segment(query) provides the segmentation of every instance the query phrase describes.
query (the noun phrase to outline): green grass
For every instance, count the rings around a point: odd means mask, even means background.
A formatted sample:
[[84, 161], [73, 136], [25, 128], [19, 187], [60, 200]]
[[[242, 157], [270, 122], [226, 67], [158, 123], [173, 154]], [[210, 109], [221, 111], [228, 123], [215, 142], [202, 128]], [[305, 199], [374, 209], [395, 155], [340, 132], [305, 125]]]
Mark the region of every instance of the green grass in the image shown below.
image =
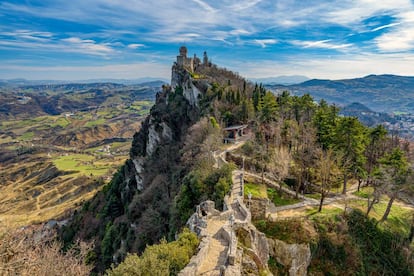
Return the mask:
[[304, 228], [301, 220], [297, 219], [290, 219], [288, 220], [284, 220], [273, 222], [265, 220], [253, 221], [253, 223], [259, 231], [263, 232], [268, 238], [275, 238], [284, 241], [288, 243], [306, 243], [311, 241], [311, 237], [309, 236], [307, 232]]
[[318, 221], [323, 220], [329, 220], [344, 212], [341, 208], [327, 206], [323, 206], [322, 211], [318, 212], [319, 205], [311, 208], [306, 211], [306, 216], [311, 219], [314, 220]]
[[362, 187], [359, 192], [357, 191], [356, 191], [351, 194], [358, 196], [362, 198], [367, 198], [373, 194], [374, 188], [372, 187]]
[[301, 201], [302, 200], [293, 198], [288, 195], [284, 193], [283, 192], [280, 196], [279, 193], [275, 189], [271, 188], [267, 188], [267, 190], [268, 198], [273, 202], [275, 206], [279, 206], [290, 205], [295, 204], [301, 202]]
[[321, 196], [318, 192], [317, 194], [305, 194], [306, 197], [312, 198], [318, 200], [322, 199], [321, 198]]
[[140, 115], [144, 115], [148, 113], [150, 109], [153, 104], [153, 102], [147, 101], [136, 101], [128, 108], [132, 111], [136, 112]]
[[105, 124], [106, 121], [105, 118], [100, 118], [96, 120], [88, 121], [85, 125], [85, 127], [93, 127], [98, 125], [102, 125]]
[[70, 123], [67, 118], [63, 117], [61, 117], [56, 120], [55, 120], [53, 124], [51, 124], [51, 127], [54, 127], [59, 126], [63, 128], [67, 127]]
[[25, 132], [24, 134], [20, 136], [20, 139], [25, 141], [32, 140], [34, 136], [34, 132]]
[[92, 175], [93, 176], [98, 176], [105, 175], [109, 168], [108, 164], [100, 162], [91, 162], [95, 159], [93, 155], [79, 154], [71, 154], [73, 155], [61, 156], [54, 159], [53, 162], [58, 169], [64, 171], [76, 171], [76, 174], [80, 174], [88, 176]]
[[[410, 228], [410, 224], [414, 210], [409, 208], [398, 205], [398, 203], [394, 202], [387, 220], [383, 223], [379, 224], [379, 228], [387, 229], [393, 232], [400, 233], [404, 235], [408, 235]], [[379, 203], [375, 204], [369, 215], [371, 217], [377, 220], [381, 219], [386, 209], [389, 200], [385, 195]], [[354, 200], [349, 203], [349, 206], [353, 208], [358, 209], [365, 213], [367, 209], [367, 200]]]
[[262, 184], [258, 184], [247, 182], [244, 185], [244, 194], [246, 198], [251, 192], [252, 198], [268, 198], [267, 192], [266, 185]]

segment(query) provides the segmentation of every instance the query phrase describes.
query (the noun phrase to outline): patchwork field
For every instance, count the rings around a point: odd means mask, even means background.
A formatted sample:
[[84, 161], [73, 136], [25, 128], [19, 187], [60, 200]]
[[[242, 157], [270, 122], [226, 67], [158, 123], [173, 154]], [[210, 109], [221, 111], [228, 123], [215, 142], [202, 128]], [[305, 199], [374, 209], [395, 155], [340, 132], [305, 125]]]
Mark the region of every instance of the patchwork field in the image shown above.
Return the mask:
[[123, 162], [128, 158], [130, 146], [133, 134], [139, 130], [141, 122], [153, 103], [149, 101], [136, 101], [131, 105], [120, 105], [112, 107], [99, 108], [89, 111], [65, 113], [58, 115], [44, 115], [31, 118], [19, 119], [10, 118], [0, 121], [0, 224], [4, 227], [17, 227], [63, 217], [71, 212], [85, 201], [89, 199], [110, 180], [112, 175]]

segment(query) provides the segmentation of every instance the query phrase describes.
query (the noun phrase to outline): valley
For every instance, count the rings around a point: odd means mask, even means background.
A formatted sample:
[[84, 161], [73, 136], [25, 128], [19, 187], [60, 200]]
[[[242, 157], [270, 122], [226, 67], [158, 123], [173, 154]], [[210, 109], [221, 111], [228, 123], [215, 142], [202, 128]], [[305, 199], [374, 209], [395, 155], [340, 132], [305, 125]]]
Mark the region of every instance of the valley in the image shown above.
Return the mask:
[[[66, 217], [70, 212], [95, 195], [127, 159], [133, 135], [140, 129], [140, 125], [153, 103], [154, 94], [147, 88], [141, 89], [141, 93], [125, 93], [118, 95], [114, 92], [104, 100], [108, 103], [100, 106], [85, 105], [85, 102], [93, 101], [94, 94], [89, 93], [88, 100], [82, 100], [85, 94], [84, 87], [76, 87], [72, 85], [70, 95], [78, 101], [77, 106], [72, 105], [71, 109], [62, 109], [60, 114], [48, 114], [44, 111], [39, 111], [39, 106], [44, 105], [41, 101], [34, 105], [29, 102], [21, 102], [12, 104], [34, 115], [29, 116], [21, 113], [0, 112], [0, 135], [0, 219], [2, 227], [17, 227]], [[67, 96], [60, 86], [49, 88], [48, 95], [54, 94], [54, 98], [66, 98]], [[0, 93], [3, 99], [16, 97], [14, 91]], [[2, 106], [12, 105], [9, 101], [3, 101]], [[44, 88], [29, 87], [32, 90]], [[37, 94], [46, 92], [29, 92]]]

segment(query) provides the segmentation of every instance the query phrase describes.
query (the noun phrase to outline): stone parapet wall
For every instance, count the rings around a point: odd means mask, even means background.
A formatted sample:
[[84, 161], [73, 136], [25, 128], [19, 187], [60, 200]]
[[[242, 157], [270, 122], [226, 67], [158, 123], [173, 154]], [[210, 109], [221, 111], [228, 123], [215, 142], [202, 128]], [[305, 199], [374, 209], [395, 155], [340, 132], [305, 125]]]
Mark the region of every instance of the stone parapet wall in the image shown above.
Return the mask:
[[205, 235], [200, 242], [198, 249], [198, 253], [191, 258], [190, 261], [183, 270], [180, 271], [179, 276], [192, 276], [197, 275], [197, 271], [203, 261], [206, 257], [208, 253], [210, 244], [211, 237], [206, 236]]

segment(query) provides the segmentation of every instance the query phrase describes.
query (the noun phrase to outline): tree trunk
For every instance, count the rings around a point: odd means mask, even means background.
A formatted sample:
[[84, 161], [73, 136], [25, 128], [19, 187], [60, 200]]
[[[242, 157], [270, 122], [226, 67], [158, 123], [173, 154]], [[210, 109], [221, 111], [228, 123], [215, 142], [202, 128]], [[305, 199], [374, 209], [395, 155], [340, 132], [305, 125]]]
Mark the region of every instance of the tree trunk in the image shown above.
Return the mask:
[[366, 214], [367, 218], [375, 202], [375, 197], [371, 202], [369, 197], [368, 196], [368, 205]]
[[318, 212], [321, 212], [322, 211], [323, 203], [325, 197], [325, 193], [323, 192], [321, 192], [321, 197], [319, 207]]
[[347, 190], [347, 175], [345, 172], [344, 174], [343, 189], [342, 194], [346, 194]]
[[360, 191], [360, 187], [362, 183], [362, 178], [358, 178], [358, 186], [357, 191], [359, 192]]
[[414, 215], [413, 213], [412, 218], [410, 230], [410, 233], [408, 238], [409, 244], [411, 244], [413, 240], [414, 236]]
[[279, 196], [283, 195], [282, 194], [282, 180], [279, 180]]
[[265, 169], [263, 165], [261, 173], [261, 184], [264, 184], [264, 173]]
[[301, 186], [302, 182], [302, 172], [301, 170], [299, 177], [298, 176], [298, 181], [295, 193], [295, 198], [298, 199], [299, 190]]
[[394, 192], [389, 201], [385, 212], [384, 213], [383, 217], [381, 218], [380, 222], [382, 222], [386, 220], [391, 210], [392, 205], [397, 196], [397, 192]]

